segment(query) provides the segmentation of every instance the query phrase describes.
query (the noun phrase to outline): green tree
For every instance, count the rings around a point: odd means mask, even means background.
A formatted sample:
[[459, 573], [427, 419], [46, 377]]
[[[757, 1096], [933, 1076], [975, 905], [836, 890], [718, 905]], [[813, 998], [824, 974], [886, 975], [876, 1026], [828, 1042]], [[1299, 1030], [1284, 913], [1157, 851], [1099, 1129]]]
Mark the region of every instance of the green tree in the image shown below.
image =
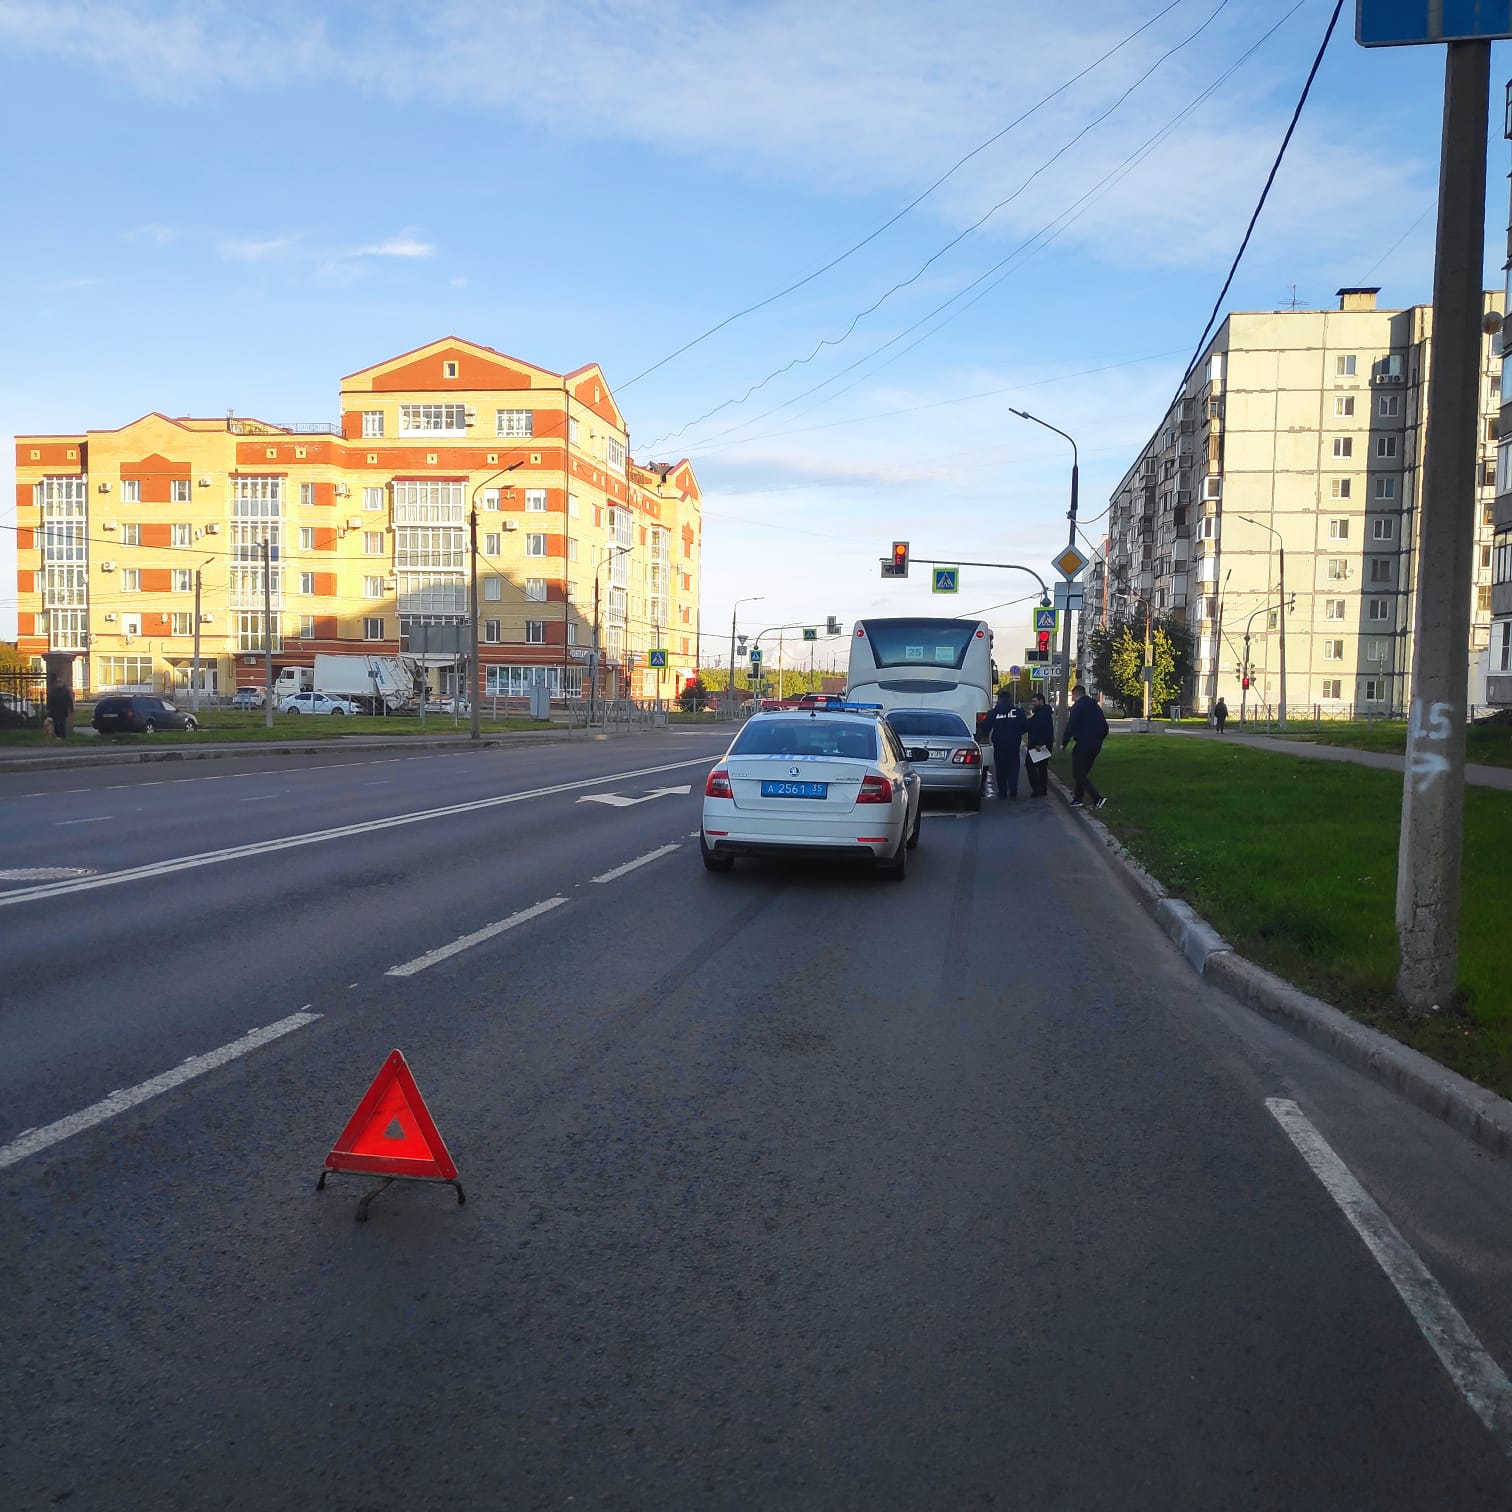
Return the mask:
[[1142, 669], [1144, 662], [1142, 624], [1137, 639], [1132, 627], [1127, 623], [1120, 625], [1112, 637], [1109, 660], [1111, 690], [1124, 706], [1142, 705], [1143, 695]]

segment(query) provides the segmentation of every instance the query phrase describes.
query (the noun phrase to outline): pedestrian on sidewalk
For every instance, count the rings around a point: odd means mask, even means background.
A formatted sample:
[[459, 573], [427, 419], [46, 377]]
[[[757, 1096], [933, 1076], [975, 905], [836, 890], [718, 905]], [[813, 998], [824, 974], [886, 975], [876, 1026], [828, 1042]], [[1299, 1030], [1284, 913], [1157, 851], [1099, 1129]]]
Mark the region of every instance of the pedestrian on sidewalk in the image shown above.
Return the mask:
[[1018, 794], [1021, 744], [1028, 722], [1022, 710], [1013, 703], [1011, 690], [1006, 686], [999, 689], [997, 704], [984, 723], [984, 733], [992, 745], [996, 788], [999, 800], [1016, 799]]
[[1075, 741], [1072, 759], [1075, 786], [1071, 807], [1084, 807], [1084, 795], [1091, 798], [1093, 806], [1100, 809], [1107, 801], [1091, 781], [1090, 773], [1108, 733], [1108, 723], [1099, 705], [1088, 694], [1084, 685], [1077, 684], [1073, 691], [1074, 701], [1062, 738], [1062, 750]]
[[61, 677], [55, 677], [48, 688], [46, 696], [46, 706], [52, 723], [53, 733], [60, 739], [67, 739], [68, 723], [74, 707], [74, 700], [70, 689]]
[[1032, 797], [1046, 796], [1048, 789], [1049, 759], [1055, 743], [1054, 718], [1042, 692], [1034, 692], [1025, 736], [1027, 773]]
[[1223, 734], [1228, 715], [1228, 711], [1225, 700], [1220, 696], [1215, 705], [1213, 711], [1214, 721], [1218, 734]]

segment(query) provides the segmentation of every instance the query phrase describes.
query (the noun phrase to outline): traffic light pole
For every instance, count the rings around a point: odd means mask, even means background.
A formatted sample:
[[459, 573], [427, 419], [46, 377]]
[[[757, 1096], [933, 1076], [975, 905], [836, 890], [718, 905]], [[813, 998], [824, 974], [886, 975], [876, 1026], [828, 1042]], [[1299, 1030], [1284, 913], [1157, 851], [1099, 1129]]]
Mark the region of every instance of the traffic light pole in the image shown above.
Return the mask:
[[1042, 607], [1049, 607], [1051, 601], [1048, 587], [1044, 579], [1033, 569], [1025, 565], [1012, 563], [967, 561], [959, 559], [929, 559], [913, 557], [910, 559], [925, 565], [932, 565], [959, 567], [978, 567], [999, 570], [1012, 570], [1024, 572], [1033, 577], [1040, 586], [1043, 600]]

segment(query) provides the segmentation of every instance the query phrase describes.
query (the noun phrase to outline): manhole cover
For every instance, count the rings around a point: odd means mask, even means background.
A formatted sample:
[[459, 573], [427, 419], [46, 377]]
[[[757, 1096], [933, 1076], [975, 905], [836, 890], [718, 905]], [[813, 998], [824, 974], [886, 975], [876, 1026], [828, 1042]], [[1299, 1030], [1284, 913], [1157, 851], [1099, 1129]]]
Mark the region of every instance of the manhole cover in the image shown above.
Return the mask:
[[56, 867], [40, 867], [38, 868], [22, 868], [0, 869], [0, 881], [21, 881], [26, 882], [60, 880], [96, 875], [96, 868]]

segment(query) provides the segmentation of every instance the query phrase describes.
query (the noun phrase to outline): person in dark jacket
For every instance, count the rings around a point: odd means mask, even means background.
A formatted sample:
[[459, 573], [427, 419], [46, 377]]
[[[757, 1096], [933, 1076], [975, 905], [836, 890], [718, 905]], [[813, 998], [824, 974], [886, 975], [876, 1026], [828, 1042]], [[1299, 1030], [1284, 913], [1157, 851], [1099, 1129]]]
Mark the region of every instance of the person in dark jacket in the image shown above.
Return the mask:
[[71, 691], [65, 682], [60, 678], [55, 680], [49, 685], [46, 696], [46, 707], [52, 723], [54, 734], [60, 739], [67, 739], [68, 723], [74, 707], [74, 701]]
[[1075, 788], [1071, 806], [1084, 806], [1084, 795], [1090, 797], [1094, 807], [1101, 808], [1107, 801], [1091, 781], [1090, 773], [1108, 733], [1108, 723], [1099, 705], [1088, 695], [1084, 685], [1077, 685], [1073, 691], [1075, 701], [1068, 717], [1062, 741], [1062, 749], [1075, 741], [1072, 759]]
[[1228, 711], [1225, 700], [1220, 697], [1215, 704], [1213, 712], [1216, 729], [1218, 734], [1223, 734], [1228, 715]]
[[1028, 723], [1022, 711], [1013, 703], [1011, 691], [1006, 687], [999, 690], [997, 704], [984, 723], [984, 737], [992, 741], [995, 779], [999, 799], [1017, 798], [1021, 757], [1020, 745]]
[[[1045, 796], [1048, 790], [1049, 751], [1053, 750], [1055, 742], [1054, 717], [1042, 693], [1037, 692], [1033, 695], [1025, 737], [1026, 766], [1031, 796]], [[1039, 749], [1044, 749], [1047, 753], [1045, 760], [1035, 761], [1032, 754]]]

